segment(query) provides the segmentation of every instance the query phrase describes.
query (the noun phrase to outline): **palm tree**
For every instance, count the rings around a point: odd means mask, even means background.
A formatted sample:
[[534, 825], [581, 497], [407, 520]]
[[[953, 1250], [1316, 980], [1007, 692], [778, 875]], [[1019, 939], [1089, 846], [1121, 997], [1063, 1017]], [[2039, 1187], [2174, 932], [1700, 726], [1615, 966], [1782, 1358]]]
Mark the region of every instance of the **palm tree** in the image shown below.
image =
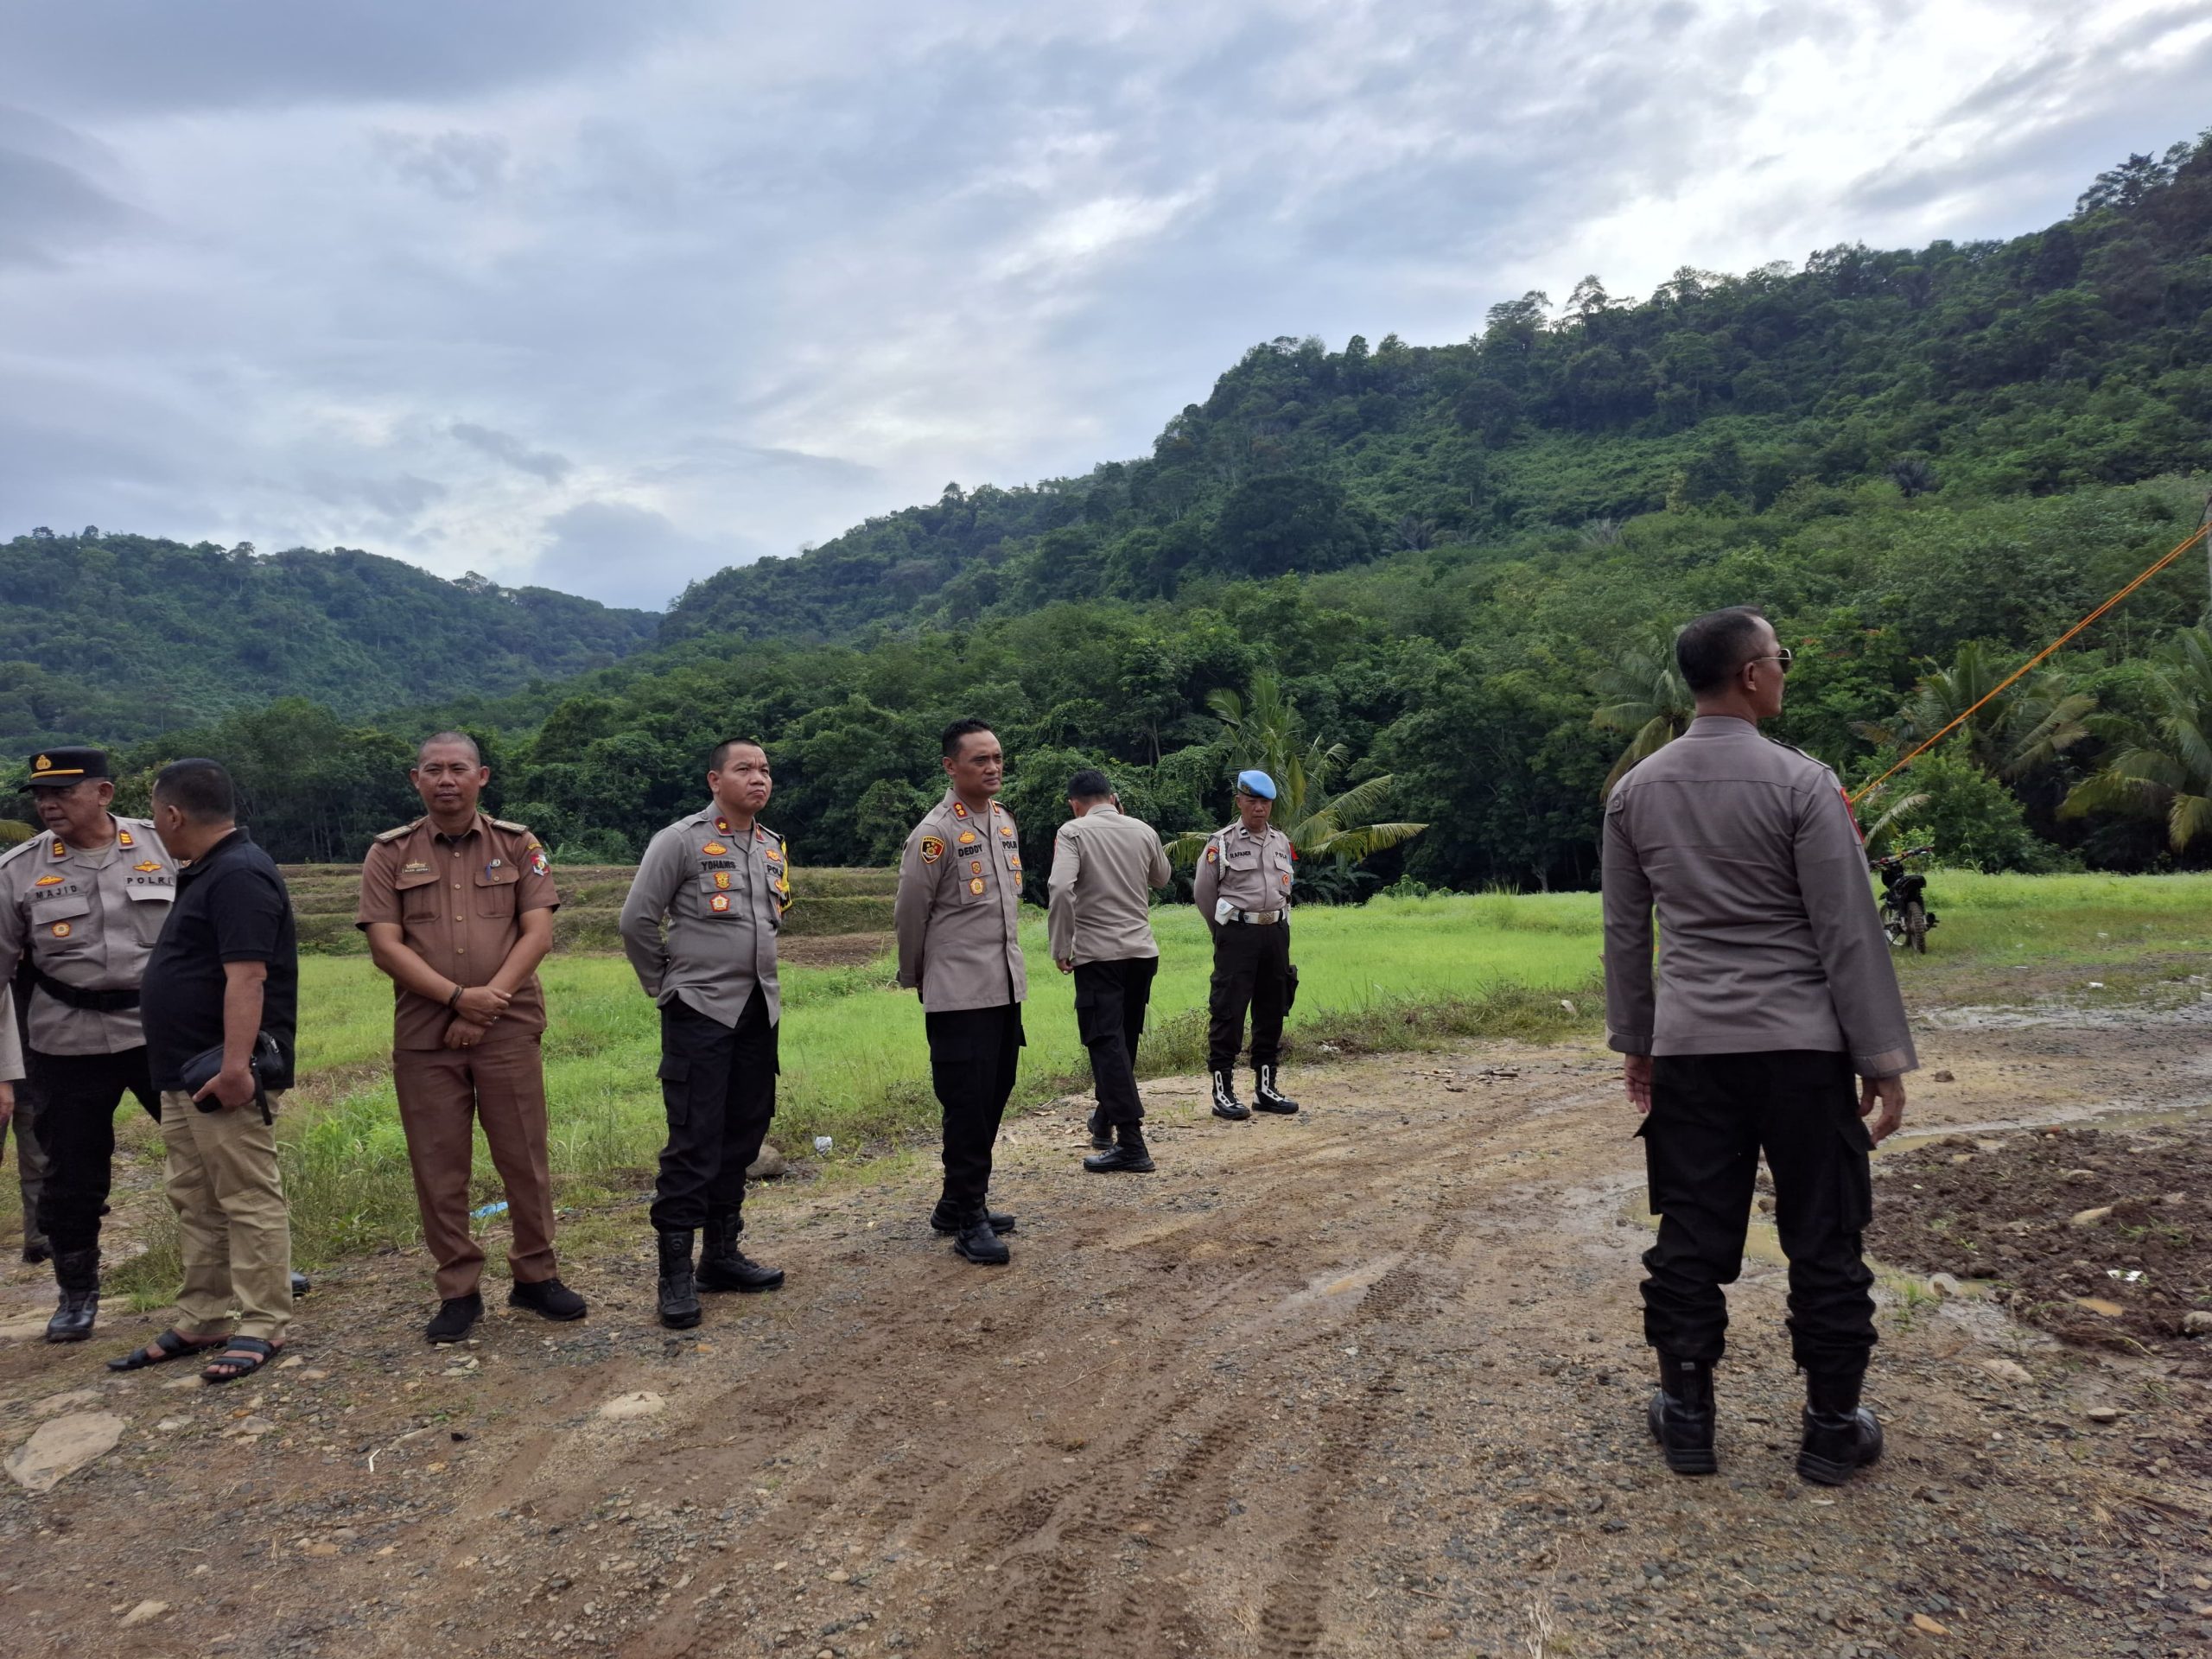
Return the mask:
[[2162, 660], [2147, 671], [2151, 688], [2160, 711], [2147, 726], [2134, 728], [2096, 773], [2070, 791], [2060, 810], [2063, 817], [2079, 817], [2095, 810], [2115, 810], [2164, 818], [2171, 849], [2183, 852], [2196, 836], [2212, 830], [2212, 632], [2201, 627], [2184, 630], [2160, 653]]
[[1666, 624], [1649, 624], [1629, 639], [1615, 659], [1592, 677], [1592, 688], [1603, 701], [1592, 713], [1592, 724], [1599, 728], [1633, 734], [1605, 782], [1607, 795], [1623, 774], [1679, 735], [1695, 715], [1694, 699], [1676, 664], [1675, 646], [1678, 629]]
[[[1224, 688], [1209, 695], [1208, 706], [1223, 725], [1226, 764], [1237, 769], [1257, 767], [1274, 779], [1279, 791], [1272, 823], [1287, 835], [1300, 860], [1332, 859], [1346, 868], [1422, 833], [1426, 823], [1370, 821], [1394, 783], [1392, 774], [1380, 774], [1332, 795], [1331, 782], [1351, 762], [1347, 747], [1305, 737], [1301, 719], [1274, 672], [1255, 672], [1246, 696]], [[1166, 844], [1170, 857], [1179, 865], [1195, 862], [1212, 831], [1202, 829], [1180, 835]]]
[[[1992, 775], [2014, 780], [2053, 765], [2061, 754], [2090, 735], [2088, 719], [2098, 705], [2094, 694], [2074, 690], [2064, 670], [2049, 667], [2030, 676], [1968, 719], [1956, 733], [1974, 762]], [[1910, 701], [1891, 723], [1857, 722], [1853, 729], [1877, 744], [1908, 747], [1942, 729], [1993, 691], [2012, 670], [1993, 658], [1978, 641], [1959, 645], [1950, 668], [1932, 671], [1920, 680]]]

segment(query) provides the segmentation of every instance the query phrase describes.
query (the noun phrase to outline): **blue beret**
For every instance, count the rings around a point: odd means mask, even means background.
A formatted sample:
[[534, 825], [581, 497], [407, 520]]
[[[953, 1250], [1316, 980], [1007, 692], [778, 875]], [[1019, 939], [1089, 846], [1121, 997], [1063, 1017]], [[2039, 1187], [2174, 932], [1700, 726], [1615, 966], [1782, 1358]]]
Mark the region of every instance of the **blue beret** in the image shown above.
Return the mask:
[[1254, 769], [1241, 772], [1236, 779], [1236, 788], [1241, 792], [1271, 801], [1277, 798], [1277, 785], [1266, 772]]

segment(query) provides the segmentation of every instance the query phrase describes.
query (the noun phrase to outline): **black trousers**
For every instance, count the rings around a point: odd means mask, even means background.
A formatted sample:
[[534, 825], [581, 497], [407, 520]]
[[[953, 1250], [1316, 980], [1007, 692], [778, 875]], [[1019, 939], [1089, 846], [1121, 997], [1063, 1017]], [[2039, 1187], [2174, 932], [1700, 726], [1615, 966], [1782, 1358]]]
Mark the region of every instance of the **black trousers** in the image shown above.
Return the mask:
[[1074, 968], [1075, 1004], [1079, 1035], [1090, 1057], [1096, 1096], [1108, 1122], [1117, 1126], [1140, 1123], [1144, 1116], [1135, 1073], [1135, 1058], [1158, 963], [1156, 957], [1082, 963]]
[[948, 1210], [967, 1214], [982, 1206], [988, 1192], [995, 1137], [1015, 1082], [1020, 1051], [1026, 1042], [1020, 1003], [1010, 1003], [995, 1007], [925, 1014], [934, 1090], [943, 1109], [943, 1203]]
[[1288, 995], [1290, 957], [1289, 926], [1287, 921], [1268, 925], [1227, 923], [1214, 928], [1214, 963], [1209, 997], [1208, 1071], [1230, 1071], [1243, 1046], [1247, 1008], [1251, 1017], [1251, 1058], [1254, 1067], [1277, 1064]]
[[146, 1047], [142, 1046], [116, 1054], [52, 1055], [32, 1051], [26, 1056], [31, 1082], [41, 1097], [36, 1131], [48, 1159], [48, 1172], [39, 1204], [39, 1226], [57, 1254], [96, 1247], [110, 1191], [115, 1141], [114, 1115], [126, 1091], [135, 1096], [155, 1122], [160, 1122], [160, 1099], [153, 1086]]
[[1656, 1058], [1650, 1110], [1638, 1133], [1644, 1139], [1651, 1208], [1662, 1217], [1657, 1242], [1644, 1255], [1645, 1336], [1654, 1348], [1686, 1359], [1715, 1361], [1723, 1354], [1728, 1312], [1721, 1287], [1738, 1278], [1761, 1150], [1774, 1179], [1778, 1239], [1789, 1262], [1789, 1324], [1796, 1363], [1808, 1372], [1827, 1375], [1863, 1373], [1874, 1343], [1872, 1275], [1863, 1261], [1861, 1236], [1871, 1217], [1871, 1138], [1857, 1111], [1857, 1091], [1847, 1055], [1791, 1051]]
[[757, 1159], [774, 1111], [779, 1062], [779, 1026], [770, 1020], [765, 993], [756, 987], [733, 1029], [675, 998], [662, 1007], [662, 1058], [659, 1069], [670, 1135], [661, 1155], [656, 1196], [649, 1214], [655, 1230], [697, 1230], [714, 1213], [741, 1212], [747, 1167]]

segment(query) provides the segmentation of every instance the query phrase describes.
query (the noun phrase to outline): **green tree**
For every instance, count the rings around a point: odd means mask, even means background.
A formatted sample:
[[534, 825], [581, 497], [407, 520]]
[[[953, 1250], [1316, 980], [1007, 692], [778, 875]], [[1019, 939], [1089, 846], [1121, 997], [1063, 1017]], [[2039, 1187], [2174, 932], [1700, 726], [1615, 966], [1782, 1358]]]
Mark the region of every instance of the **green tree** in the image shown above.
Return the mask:
[[1677, 628], [1656, 622], [1637, 632], [1593, 677], [1593, 690], [1601, 700], [1590, 719], [1599, 729], [1630, 734], [1630, 741], [1605, 780], [1606, 794], [1624, 772], [1681, 734], [1694, 716], [1694, 697], [1681, 676], [1675, 657]]
[[2162, 652], [2147, 676], [2158, 710], [2152, 719], [2125, 731], [2098, 772], [2070, 791], [2061, 810], [2067, 817], [2102, 811], [2125, 812], [2162, 819], [2171, 850], [2181, 854], [2212, 827], [2212, 632], [2202, 627], [2184, 630]]

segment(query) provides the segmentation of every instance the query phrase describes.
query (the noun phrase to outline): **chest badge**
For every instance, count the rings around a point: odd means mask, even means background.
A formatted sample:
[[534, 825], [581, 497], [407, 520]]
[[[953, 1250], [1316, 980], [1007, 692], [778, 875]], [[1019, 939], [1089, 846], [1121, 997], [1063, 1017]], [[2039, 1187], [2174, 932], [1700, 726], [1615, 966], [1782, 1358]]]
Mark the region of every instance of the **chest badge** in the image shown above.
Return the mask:
[[61, 884], [66, 879], [58, 874], [49, 874], [35, 879], [33, 886], [38, 887], [44, 887]]
[[925, 864], [932, 864], [941, 859], [945, 850], [945, 844], [942, 838], [933, 836], [924, 836], [919, 843], [919, 852], [922, 861]]
[[1018, 874], [1022, 868], [1019, 856], [1009, 858], [1008, 869]]
[[979, 838], [973, 830], [963, 830], [958, 836], [959, 844], [964, 847], [975, 844]]
[[709, 856], [721, 856], [727, 854], [728, 847], [720, 841], [710, 841], [702, 848], [702, 853]]
[[970, 861], [969, 868], [972, 874], [982, 874], [983, 865], [981, 860], [975, 860]]
[[426, 861], [410, 861], [403, 865], [402, 874], [427, 874], [430, 868]]
[[159, 872], [162, 868], [158, 861], [149, 860], [141, 861], [131, 867], [136, 872], [142, 874], [150, 874]]
[[728, 893], [717, 892], [709, 898], [709, 909], [716, 913], [728, 912], [731, 901]]
[[986, 890], [986, 883], [980, 876], [970, 880], [969, 887], [971, 894], [981, 896]]
[[59, 939], [66, 938], [71, 936], [73, 930], [71, 924], [65, 921], [53, 924], [50, 930], [51, 937]]
[[728, 872], [716, 872], [714, 878], [715, 885], [718, 890], [727, 890], [730, 885], [730, 879]]

